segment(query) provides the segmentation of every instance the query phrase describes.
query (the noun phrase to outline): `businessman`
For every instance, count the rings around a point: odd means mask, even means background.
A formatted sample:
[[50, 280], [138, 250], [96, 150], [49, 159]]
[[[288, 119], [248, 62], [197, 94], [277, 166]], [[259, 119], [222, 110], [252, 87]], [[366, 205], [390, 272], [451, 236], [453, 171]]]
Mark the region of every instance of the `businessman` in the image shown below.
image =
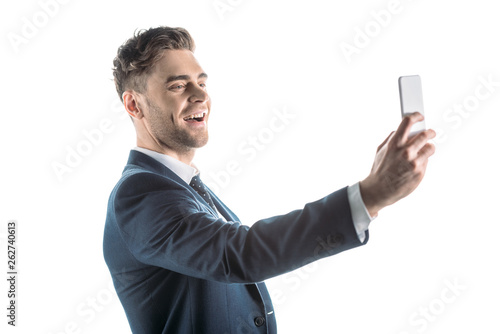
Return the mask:
[[250, 227], [242, 224], [234, 213], [209, 189], [202, 184], [199, 171], [193, 163], [196, 150], [207, 143], [211, 104], [207, 88], [207, 76], [193, 54], [195, 45], [188, 32], [181, 28], [158, 27], [138, 32], [121, 46], [114, 61], [114, 77], [117, 90], [126, 111], [130, 115], [137, 134], [137, 147], [132, 149], [122, 175], [110, 195], [104, 233], [104, 256], [133, 333], [276, 333], [275, 313], [264, 280], [290, 271], [316, 260], [365, 244], [368, 240], [368, 225], [381, 209], [410, 194], [422, 180], [429, 157], [434, 153], [434, 146], [428, 142], [436, 133], [429, 129], [409, 139], [410, 126], [424, 118], [421, 114], [415, 113], [403, 119], [397, 130], [389, 135], [378, 148], [371, 172], [365, 179], [353, 185], [335, 191], [323, 198], [304, 205], [303, 209], [257, 221]]

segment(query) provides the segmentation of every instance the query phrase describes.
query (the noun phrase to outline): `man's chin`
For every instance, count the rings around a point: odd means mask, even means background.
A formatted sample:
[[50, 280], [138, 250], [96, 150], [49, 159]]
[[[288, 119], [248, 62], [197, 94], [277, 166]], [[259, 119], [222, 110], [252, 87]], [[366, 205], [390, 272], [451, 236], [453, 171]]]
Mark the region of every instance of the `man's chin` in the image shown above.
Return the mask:
[[204, 130], [205, 131], [185, 131], [187, 130], [179, 131], [175, 131], [174, 133], [170, 133], [169, 138], [164, 143], [173, 143], [170, 145], [174, 150], [185, 151], [189, 151], [203, 147], [207, 144], [209, 136], [208, 135], [208, 131]]
[[198, 146], [195, 148], [201, 148], [205, 146], [208, 142], [208, 133], [205, 138], [202, 138], [204, 139], [198, 142]]
[[204, 147], [208, 142], [209, 136], [208, 137], [208, 132], [203, 133], [205, 134], [198, 134], [195, 136], [193, 136], [191, 137], [187, 146], [189, 146], [196, 149]]

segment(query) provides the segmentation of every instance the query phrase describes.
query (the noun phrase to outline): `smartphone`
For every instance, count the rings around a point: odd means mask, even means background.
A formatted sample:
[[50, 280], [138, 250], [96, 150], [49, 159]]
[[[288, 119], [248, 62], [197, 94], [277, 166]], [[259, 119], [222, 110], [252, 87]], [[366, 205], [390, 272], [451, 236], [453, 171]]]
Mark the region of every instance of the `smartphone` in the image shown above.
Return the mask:
[[[421, 79], [419, 75], [412, 75], [410, 76], [401, 76], [398, 81], [399, 85], [400, 100], [402, 117], [417, 111], [424, 115], [423, 100], [422, 87], [421, 83]], [[426, 129], [424, 120], [413, 125], [410, 131], [409, 138], [425, 130]]]

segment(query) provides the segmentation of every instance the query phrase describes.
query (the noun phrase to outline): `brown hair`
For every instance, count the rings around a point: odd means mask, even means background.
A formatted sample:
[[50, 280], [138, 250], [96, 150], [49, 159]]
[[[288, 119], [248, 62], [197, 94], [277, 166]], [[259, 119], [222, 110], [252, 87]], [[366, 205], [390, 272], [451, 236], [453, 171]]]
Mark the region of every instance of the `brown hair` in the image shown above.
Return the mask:
[[149, 72], [156, 63], [162, 56], [162, 51], [168, 49], [172, 50], [185, 49], [194, 52], [195, 46], [194, 42], [187, 30], [180, 28], [173, 28], [164, 26], [145, 30], [136, 31], [133, 37], [126, 41], [118, 50], [117, 55], [113, 61], [114, 66], [113, 71], [114, 80], [117, 92], [123, 103], [122, 94], [128, 89], [132, 89], [142, 94], [146, 89], [146, 79]]

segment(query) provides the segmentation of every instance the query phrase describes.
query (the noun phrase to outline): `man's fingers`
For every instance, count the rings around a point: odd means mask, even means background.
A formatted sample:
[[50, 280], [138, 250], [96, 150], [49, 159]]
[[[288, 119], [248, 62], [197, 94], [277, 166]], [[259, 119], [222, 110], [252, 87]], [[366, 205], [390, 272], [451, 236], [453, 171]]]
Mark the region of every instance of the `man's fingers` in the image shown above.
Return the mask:
[[426, 164], [426, 162], [430, 156], [432, 156], [435, 152], [435, 146], [431, 143], [426, 143], [418, 153], [418, 155], [414, 162], [417, 164]]
[[416, 156], [428, 141], [436, 136], [436, 132], [432, 129], [428, 129], [420, 133], [410, 140], [409, 145], [410, 145], [408, 148], [410, 152], [410, 156]]
[[416, 123], [423, 120], [424, 118], [422, 114], [418, 112], [416, 112], [411, 114], [404, 117], [397, 130], [395, 134], [396, 143], [397, 147], [402, 147], [406, 142], [412, 126]]

